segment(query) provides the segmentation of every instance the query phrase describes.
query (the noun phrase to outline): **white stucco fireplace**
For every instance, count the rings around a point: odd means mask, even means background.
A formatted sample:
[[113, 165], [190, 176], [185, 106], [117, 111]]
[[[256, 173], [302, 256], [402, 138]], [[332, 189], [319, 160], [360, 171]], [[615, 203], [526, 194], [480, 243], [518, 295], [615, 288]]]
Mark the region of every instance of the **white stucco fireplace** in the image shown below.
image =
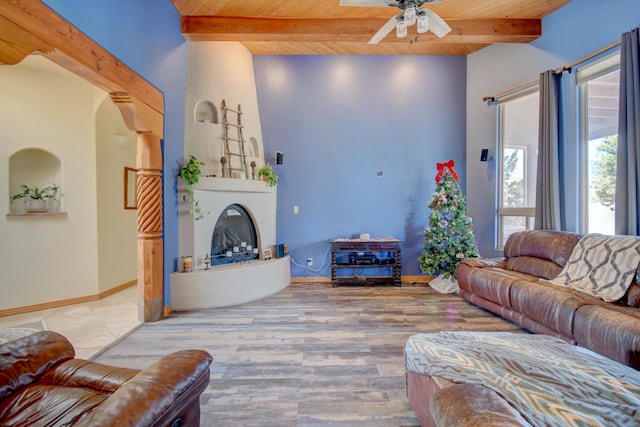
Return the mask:
[[[273, 247], [276, 242], [276, 203], [277, 187], [269, 187], [264, 181], [211, 177], [201, 177], [195, 191], [195, 197], [199, 202], [203, 212], [209, 213], [199, 220], [195, 220], [185, 212], [181, 212], [180, 223], [180, 255], [193, 255], [193, 272], [175, 272], [171, 274], [171, 304], [173, 310], [180, 311], [230, 306], [256, 300], [278, 292], [290, 284], [290, 266], [289, 257], [267, 260], [263, 256], [263, 249], [270, 249], [274, 254]], [[259, 258], [251, 261], [212, 266], [207, 271], [204, 261], [206, 254], [211, 254], [212, 238], [213, 232], [220, 214], [231, 205], [241, 206], [249, 215], [255, 228], [257, 240], [257, 246], [260, 250]]]

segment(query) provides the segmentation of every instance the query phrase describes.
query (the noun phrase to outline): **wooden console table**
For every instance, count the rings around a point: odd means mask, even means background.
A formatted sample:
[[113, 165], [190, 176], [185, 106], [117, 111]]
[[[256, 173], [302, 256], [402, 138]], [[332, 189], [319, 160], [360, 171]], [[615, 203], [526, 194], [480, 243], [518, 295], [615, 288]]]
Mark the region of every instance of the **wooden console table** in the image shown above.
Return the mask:
[[[343, 284], [393, 284], [401, 287], [401, 240], [393, 238], [353, 239], [335, 238], [330, 240], [331, 248], [331, 279], [334, 287]], [[377, 268], [382, 271], [390, 271], [390, 274], [382, 275], [362, 275], [357, 272], [367, 269]], [[351, 275], [337, 275], [338, 270], [351, 269]]]

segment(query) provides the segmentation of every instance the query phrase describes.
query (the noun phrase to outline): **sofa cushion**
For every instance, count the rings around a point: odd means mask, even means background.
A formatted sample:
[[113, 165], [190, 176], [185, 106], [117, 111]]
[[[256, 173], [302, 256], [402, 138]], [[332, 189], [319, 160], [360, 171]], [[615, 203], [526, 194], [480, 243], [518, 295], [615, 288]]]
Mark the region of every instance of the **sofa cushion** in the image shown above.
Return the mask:
[[4, 399], [21, 388], [35, 382], [56, 365], [60, 363], [74, 358], [75, 352], [71, 343], [62, 335], [48, 331], [44, 331], [2, 344], [0, 348], [0, 402]]
[[574, 315], [578, 308], [590, 303], [586, 298], [582, 298], [563, 289], [540, 282], [519, 281], [512, 284], [510, 296], [512, 308], [525, 316], [570, 339], [574, 337], [573, 327]]
[[552, 261], [540, 258], [528, 256], [517, 256], [519, 257], [510, 258], [507, 263], [507, 269], [528, 274], [534, 276], [549, 279], [555, 278], [561, 271], [563, 268]]
[[485, 299], [505, 307], [511, 307], [509, 292], [511, 284], [516, 281], [524, 279], [519, 274], [512, 274], [509, 271], [497, 268], [475, 268], [465, 264], [460, 264], [457, 271], [457, 278], [460, 288], [464, 289]]
[[554, 262], [562, 268], [569, 258], [575, 246], [582, 236], [576, 233], [546, 230], [529, 230], [514, 233], [510, 235], [505, 245], [504, 254], [507, 259], [522, 256], [533, 257]]
[[91, 389], [72, 387], [61, 387], [53, 385], [41, 385], [37, 383], [22, 389], [0, 402], [0, 424], [10, 426], [64, 426], [73, 425], [82, 415], [103, 403], [110, 394], [97, 393]]
[[621, 311], [611, 309], [608, 304], [604, 306], [588, 305], [579, 308], [575, 315], [575, 336], [577, 343], [610, 358], [634, 368], [640, 371], [640, 323], [637, 316], [629, 314], [630, 310], [637, 311], [637, 309], [625, 309], [626, 313]]
[[636, 275], [636, 280], [633, 281], [629, 287], [626, 293], [620, 301], [623, 304], [630, 307], [640, 308], [640, 286], [637, 282], [637, 273]]

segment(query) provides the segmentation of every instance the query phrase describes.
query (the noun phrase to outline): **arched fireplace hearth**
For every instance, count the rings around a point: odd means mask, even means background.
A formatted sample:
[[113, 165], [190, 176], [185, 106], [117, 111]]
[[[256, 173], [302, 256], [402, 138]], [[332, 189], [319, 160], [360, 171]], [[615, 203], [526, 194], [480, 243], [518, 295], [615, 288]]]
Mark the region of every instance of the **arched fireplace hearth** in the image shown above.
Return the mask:
[[211, 242], [210, 262], [211, 266], [221, 265], [233, 263], [248, 262], [257, 259], [259, 253], [256, 228], [251, 217], [245, 208], [237, 204], [232, 204], [223, 209], [219, 216], [213, 231]]
[[[268, 186], [264, 181], [209, 177], [201, 177], [195, 189], [195, 196], [204, 212], [211, 212], [199, 221], [187, 214], [180, 215], [180, 251], [182, 256], [193, 255], [194, 271], [185, 273], [177, 272], [171, 274], [171, 293], [172, 309], [178, 311], [230, 306], [259, 299], [278, 292], [290, 284], [290, 262], [288, 256], [278, 259], [264, 260], [263, 251], [267, 249], [272, 250], [276, 242], [276, 206], [277, 188]], [[211, 259], [211, 267], [207, 270], [204, 260], [208, 253]], [[230, 258], [231, 262], [214, 263], [214, 259]]]

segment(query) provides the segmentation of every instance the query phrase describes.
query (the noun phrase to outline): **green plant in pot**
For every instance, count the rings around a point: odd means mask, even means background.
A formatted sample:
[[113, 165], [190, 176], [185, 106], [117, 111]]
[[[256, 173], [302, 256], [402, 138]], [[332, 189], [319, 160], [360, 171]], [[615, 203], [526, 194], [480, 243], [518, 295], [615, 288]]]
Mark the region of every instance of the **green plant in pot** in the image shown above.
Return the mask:
[[272, 187], [277, 185], [278, 179], [278, 175], [274, 172], [271, 163], [267, 163], [258, 170], [258, 176], [263, 178], [268, 184], [268, 185]]
[[45, 212], [48, 210], [47, 205], [47, 200], [52, 200], [59, 201], [58, 197], [64, 196], [59, 190], [59, 186], [53, 183], [52, 184], [39, 186], [32, 185], [20, 184], [21, 192], [15, 194], [10, 197], [10, 201], [13, 202], [18, 199], [23, 199], [25, 204], [25, 210], [28, 212]]
[[202, 219], [206, 213], [204, 213], [199, 205], [199, 201], [195, 199], [194, 192], [195, 186], [199, 181], [201, 171], [200, 167], [205, 165], [205, 163], [200, 161], [194, 156], [190, 155], [184, 166], [181, 168], [179, 177], [183, 179], [185, 183], [185, 193], [182, 198], [183, 201], [192, 206], [189, 212], [196, 220]]

